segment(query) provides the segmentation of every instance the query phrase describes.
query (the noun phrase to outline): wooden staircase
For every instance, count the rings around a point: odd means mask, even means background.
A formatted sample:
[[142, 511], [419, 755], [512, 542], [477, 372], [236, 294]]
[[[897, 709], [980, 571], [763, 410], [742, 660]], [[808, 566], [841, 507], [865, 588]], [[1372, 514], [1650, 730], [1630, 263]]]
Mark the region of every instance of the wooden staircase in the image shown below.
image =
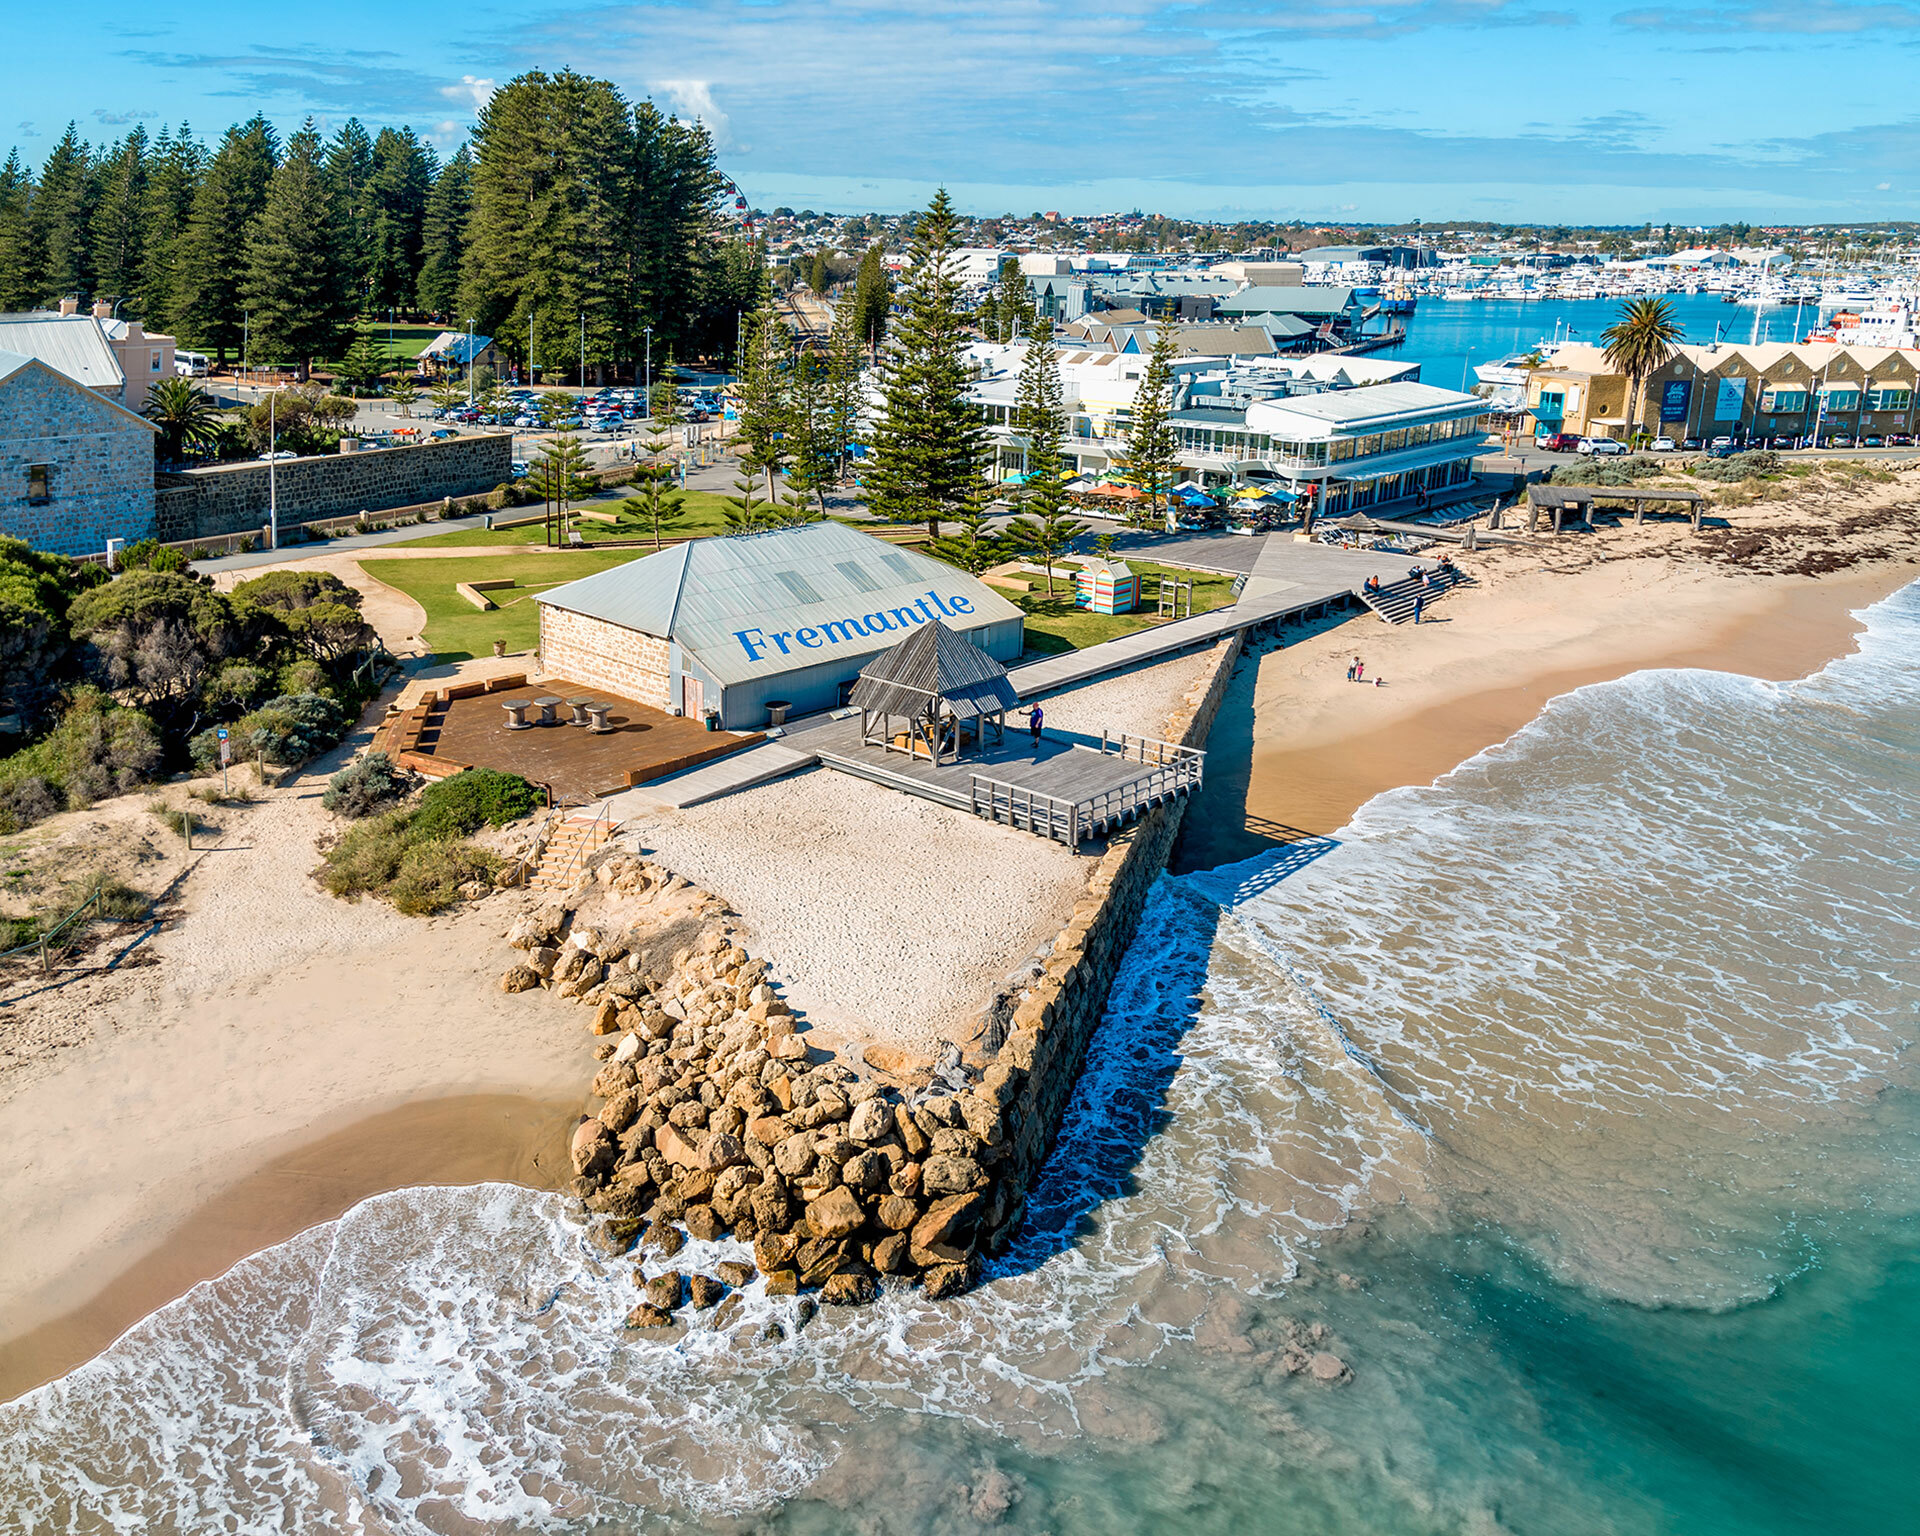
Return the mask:
[[1417, 578], [1407, 577], [1371, 592], [1359, 588], [1353, 589], [1360, 600], [1386, 622], [1395, 625], [1413, 620], [1417, 598], [1423, 598], [1429, 608], [1440, 596], [1458, 586], [1470, 583], [1470, 578], [1457, 569], [1450, 572], [1430, 570], [1427, 577], [1428, 585], [1423, 588]]
[[540, 858], [528, 881], [530, 889], [561, 891], [569, 890], [579, 879], [588, 859], [611, 839], [614, 828], [606, 807], [602, 806], [598, 811], [578, 813], [561, 820], [554, 826]]

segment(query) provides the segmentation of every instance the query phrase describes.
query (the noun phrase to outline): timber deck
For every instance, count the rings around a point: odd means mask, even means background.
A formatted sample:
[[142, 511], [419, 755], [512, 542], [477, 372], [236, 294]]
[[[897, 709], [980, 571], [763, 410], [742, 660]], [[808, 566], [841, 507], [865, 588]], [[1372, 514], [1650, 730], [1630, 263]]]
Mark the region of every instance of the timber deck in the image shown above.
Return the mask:
[[942, 764], [862, 742], [858, 716], [828, 720], [789, 733], [782, 743], [793, 750], [815, 755], [823, 767], [861, 777], [915, 796], [1027, 830], [1074, 847], [1115, 830], [1164, 801], [1200, 788], [1205, 753], [1141, 737], [1097, 739], [1045, 733], [1037, 749], [1027, 732], [1009, 727], [1005, 742]]

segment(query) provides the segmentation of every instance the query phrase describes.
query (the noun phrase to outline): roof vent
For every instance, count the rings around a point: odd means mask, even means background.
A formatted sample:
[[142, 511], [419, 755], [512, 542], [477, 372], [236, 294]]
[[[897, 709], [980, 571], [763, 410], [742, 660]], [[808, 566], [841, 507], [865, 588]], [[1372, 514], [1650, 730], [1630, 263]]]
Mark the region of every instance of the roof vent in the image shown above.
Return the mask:
[[783, 570], [774, 573], [776, 579], [782, 583], [797, 601], [808, 604], [815, 604], [822, 601], [820, 596], [803, 575], [795, 571]]
[[852, 585], [856, 590], [863, 592], [873, 592], [880, 589], [880, 585], [856, 561], [837, 562], [836, 568]]

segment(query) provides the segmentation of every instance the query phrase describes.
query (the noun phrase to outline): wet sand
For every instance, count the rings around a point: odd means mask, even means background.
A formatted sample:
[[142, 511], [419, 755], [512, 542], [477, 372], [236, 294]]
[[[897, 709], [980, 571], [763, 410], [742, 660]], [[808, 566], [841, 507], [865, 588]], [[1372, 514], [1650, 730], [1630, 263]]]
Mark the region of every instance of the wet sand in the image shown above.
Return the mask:
[[157, 1246], [82, 1306], [0, 1344], [0, 1403], [82, 1365], [154, 1310], [252, 1254], [338, 1216], [371, 1195], [409, 1186], [511, 1182], [538, 1188], [559, 1188], [571, 1172], [566, 1149], [578, 1107], [497, 1093], [433, 1099], [358, 1118], [279, 1155], [199, 1207]]
[[[1438, 619], [1511, 641], [1498, 666], [1475, 665], [1483, 656], [1443, 654], [1442, 624], [1388, 629], [1369, 613], [1298, 637], [1243, 664], [1232, 682], [1210, 741], [1206, 790], [1189, 814], [1173, 864], [1178, 873], [1245, 859], [1299, 837], [1332, 834], [1374, 795], [1398, 787], [1427, 784], [1530, 722], [1551, 699], [1579, 687], [1659, 666], [1723, 670], [1780, 682], [1804, 677], [1851, 650], [1862, 625], [1852, 614], [1920, 578], [1920, 566], [1890, 562], [1817, 579], [1711, 580], [1663, 590], [1668, 606], [1655, 624], [1638, 604], [1612, 611], [1561, 576], [1547, 575], [1535, 590], [1555, 594], [1530, 658], [1522, 631], [1530, 618], [1512, 612], [1516, 582], [1449, 595]], [[1362, 690], [1344, 682], [1344, 663], [1357, 649], [1389, 686]], [[1329, 703], [1354, 703], [1351, 730], [1327, 725]]]

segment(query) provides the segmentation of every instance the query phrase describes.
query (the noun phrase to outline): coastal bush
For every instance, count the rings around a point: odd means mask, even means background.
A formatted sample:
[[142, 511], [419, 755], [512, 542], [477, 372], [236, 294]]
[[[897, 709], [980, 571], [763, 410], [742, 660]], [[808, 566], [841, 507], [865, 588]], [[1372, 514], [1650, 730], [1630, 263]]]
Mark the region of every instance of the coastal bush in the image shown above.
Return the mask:
[[540, 794], [531, 783], [517, 775], [484, 769], [469, 769], [432, 784], [423, 792], [416, 818], [417, 833], [427, 837], [462, 836], [478, 830], [482, 825], [503, 826], [528, 814], [539, 804]]
[[384, 752], [371, 751], [330, 778], [322, 803], [328, 811], [350, 819], [362, 819], [391, 804], [407, 791], [407, 778]]
[[1696, 459], [1688, 467], [1688, 472], [1698, 479], [1719, 483], [1734, 484], [1748, 479], [1777, 473], [1781, 466], [1779, 454], [1765, 450], [1757, 450], [1732, 455], [1722, 459]]
[[462, 839], [432, 838], [409, 844], [385, 893], [396, 909], [406, 915], [432, 915], [458, 902], [458, 886], [473, 880], [491, 882], [500, 864], [495, 856]]
[[149, 537], [127, 544], [118, 552], [117, 561], [122, 570], [148, 570], [165, 573], [180, 573], [186, 571], [190, 562], [187, 552], [162, 546], [157, 539]]
[[109, 576], [101, 568], [35, 549], [18, 540], [0, 537], [0, 709], [10, 706], [24, 729], [36, 732], [53, 712], [60, 690], [73, 676], [73, 650], [69, 621], [70, 606], [83, 593], [106, 584]]
[[1601, 458], [1597, 457], [1583, 458], [1573, 463], [1556, 466], [1549, 474], [1547, 483], [1560, 485], [1620, 487], [1669, 472], [1672, 466], [1658, 457], [1637, 454], [1625, 457]]
[[77, 689], [63, 718], [42, 740], [0, 761], [0, 830], [17, 830], [64, 809], [80, 809], [100, 799], [126, 792], [148, 781], [162, 761], [161, 740], [151, 720], [141, 712], [120, 706], [96, 688]]
[[314, 691], [279, 695], [240, 719], [234, 730], [262, 760], [280, 766], [298, 766], [337, 743], [351, 722], [346, 710], [333, 699]]
[[319, 875], [323, 887], [335, 896], [355, 901], [365, 894], [382, 894], [394, 880], [407, 847], [407, 831], [413, 812], [402, 809], [382, 813], [357, 822], [329, 848]]
[[235, 659], [224, 663], [205, 687], [203, 696], [209, 708], [221, 713], [244, 712], [257, 706], [274, 691], [274, 681], [270, 674], [249, 662]]
[[237, 583], [230, 594], [236, 602], [248, 602], [284, 613], [325, 604], [339, 604], [358, 609], [363, 599], [361, 593], [336, 576], [326, 572], [281, 570]]

